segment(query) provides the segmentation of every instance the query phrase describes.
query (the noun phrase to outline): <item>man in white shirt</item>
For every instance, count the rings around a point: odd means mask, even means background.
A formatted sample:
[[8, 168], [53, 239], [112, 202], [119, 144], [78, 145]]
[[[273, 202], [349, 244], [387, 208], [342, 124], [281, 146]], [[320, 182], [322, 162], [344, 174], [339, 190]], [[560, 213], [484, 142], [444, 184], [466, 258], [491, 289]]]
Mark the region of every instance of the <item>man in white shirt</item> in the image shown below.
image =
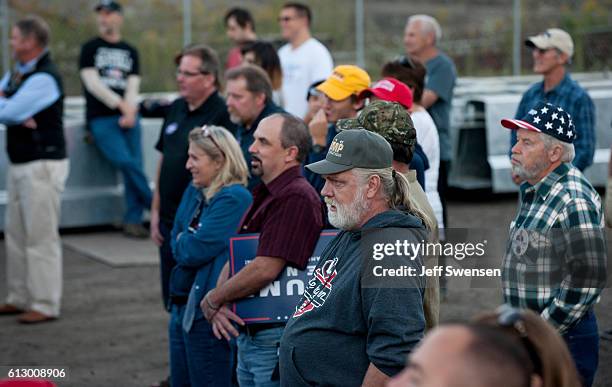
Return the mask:
[[283, 81], [282, 90], [285, 101], [284, 107], [286, 111], [301, 118], [305, 116], [308, 107], [305, 98], [309, 87], [313, 82], [325, 79], [331, 74], [333, 67], [333, 61], [329, 52], [323, 44], [311, 36], [310, 27], [312, 19], [310, 8], [304, 4], [291, 2], [284, 5], [279, 16], [282, 37], [289, 42], [281, 47], [278, 52], [283, 73]]

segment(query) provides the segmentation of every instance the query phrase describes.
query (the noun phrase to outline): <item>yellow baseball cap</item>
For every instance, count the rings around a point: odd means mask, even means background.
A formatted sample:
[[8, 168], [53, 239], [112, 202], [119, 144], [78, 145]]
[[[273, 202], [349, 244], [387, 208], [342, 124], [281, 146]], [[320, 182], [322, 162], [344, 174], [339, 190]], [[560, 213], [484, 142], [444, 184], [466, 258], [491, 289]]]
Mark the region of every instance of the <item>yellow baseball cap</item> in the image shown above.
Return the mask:
[[369, 87], [371, 81], [369, 76], [365, 70], [353, 65], [341, 65], [334, 68], [333, 73], [321, 84], [317, 86], [317, 90], [321, 91], [329, 98], [336, 101], [345, 99], [354, 94], [357, 95], [362, 91]]

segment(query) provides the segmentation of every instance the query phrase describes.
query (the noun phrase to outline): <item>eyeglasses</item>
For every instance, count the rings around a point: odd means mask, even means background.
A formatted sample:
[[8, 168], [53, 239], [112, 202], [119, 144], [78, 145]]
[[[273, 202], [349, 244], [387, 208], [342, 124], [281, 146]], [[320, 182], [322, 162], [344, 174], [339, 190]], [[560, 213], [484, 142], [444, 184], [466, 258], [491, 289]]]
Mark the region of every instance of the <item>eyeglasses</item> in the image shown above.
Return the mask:
[[296, 17], [285, 16], [283, 17], [278, 17], [278, 19], [277, 19], [279, 23], [283, 22], [286, 23], [294, 19], [296, 19]]
[[184, 71], [180, 69], [177, 68], [176, 73], [175, 72], [176, 77], [183, 76], [189, 78], [194, 77], [200, 75], [205, 75], [210, 73], [203, 71], [196, 72]]
[[538, 353], [534, 345], [528, 336], [522, 314], [520, 310], [509, 306], [510, 305], [502, 305], [497, 309], [498, 317], [497, 322], [499, 326], [513, 329], [519, 335], [530, 358], [534, 367], [534, 373], [542, 376], [542, 362]]
[[214, 138], [212, 134], [212, 132], [209, 128], [207, 124], [202, 127], [202, 134], [204, 138], [209, 138], [213, 144], [222, 154], [225, 158], [225, 153]]

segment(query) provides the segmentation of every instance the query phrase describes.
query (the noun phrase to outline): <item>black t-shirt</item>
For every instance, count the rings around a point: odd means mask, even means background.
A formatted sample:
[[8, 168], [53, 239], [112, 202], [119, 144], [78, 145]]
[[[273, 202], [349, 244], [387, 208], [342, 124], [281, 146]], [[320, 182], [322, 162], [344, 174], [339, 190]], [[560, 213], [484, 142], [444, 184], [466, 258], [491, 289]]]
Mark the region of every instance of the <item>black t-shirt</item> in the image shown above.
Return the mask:
[[[96, 67], [103, 83], [122, 97], [127, 86], [127, 79], [129, 75], [139, 74], [139, 62], [138, 53], [136, 49], [125, 42], [113, 43], [108, 42], [99, 37], [89, 41], [82, 46], [79, 64], [79, 69]], [[84, 94], [86, 98], [86, 118], [90, 119], [98, 117], [120, 115], [119, 109], [111, 109], [91, 94], [84, 87]]]
[[155, 148], [163, 154], [163, 159], [161, 167], [159, 182], [160, 202], [160, 219], [165, 222], [172, 223], [184, 192], [191, 179], [191, 175], [185, 168], [189, 143], [188, 136], [190, 131], [196, 127], [200, 127], [205, 124], [220, 126], [224, 127], [234, 134], [236, 126], [230, 121], [225, 102], [216, 91], [199, 107], [193, 111], [189, 111], [188, 105], [184, 99], [180, 98], [174, 101], [169, 108], [161, 130], [159, 139]]

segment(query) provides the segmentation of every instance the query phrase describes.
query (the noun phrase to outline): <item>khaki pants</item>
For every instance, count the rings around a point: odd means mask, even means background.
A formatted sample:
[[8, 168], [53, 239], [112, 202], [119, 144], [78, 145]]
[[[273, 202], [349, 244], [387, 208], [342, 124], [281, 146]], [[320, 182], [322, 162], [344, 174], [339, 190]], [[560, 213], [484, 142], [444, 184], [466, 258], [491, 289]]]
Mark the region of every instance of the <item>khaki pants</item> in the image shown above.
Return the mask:
[[60, 214], [60, 196], [64, 188], [69, 169], [68, 159], [62, 160], [40, 160], [19, 164], [13, 164], [9, 166], [7, 183], [8, 195], [5, 224], [5, 232], [7, 259], [7, 277], [8, 293], [7, 302], [23, 309], [37, 311], [50, 316], [59, 316], [62, 290], [62, 257], [61, 242], [58, 230]]

